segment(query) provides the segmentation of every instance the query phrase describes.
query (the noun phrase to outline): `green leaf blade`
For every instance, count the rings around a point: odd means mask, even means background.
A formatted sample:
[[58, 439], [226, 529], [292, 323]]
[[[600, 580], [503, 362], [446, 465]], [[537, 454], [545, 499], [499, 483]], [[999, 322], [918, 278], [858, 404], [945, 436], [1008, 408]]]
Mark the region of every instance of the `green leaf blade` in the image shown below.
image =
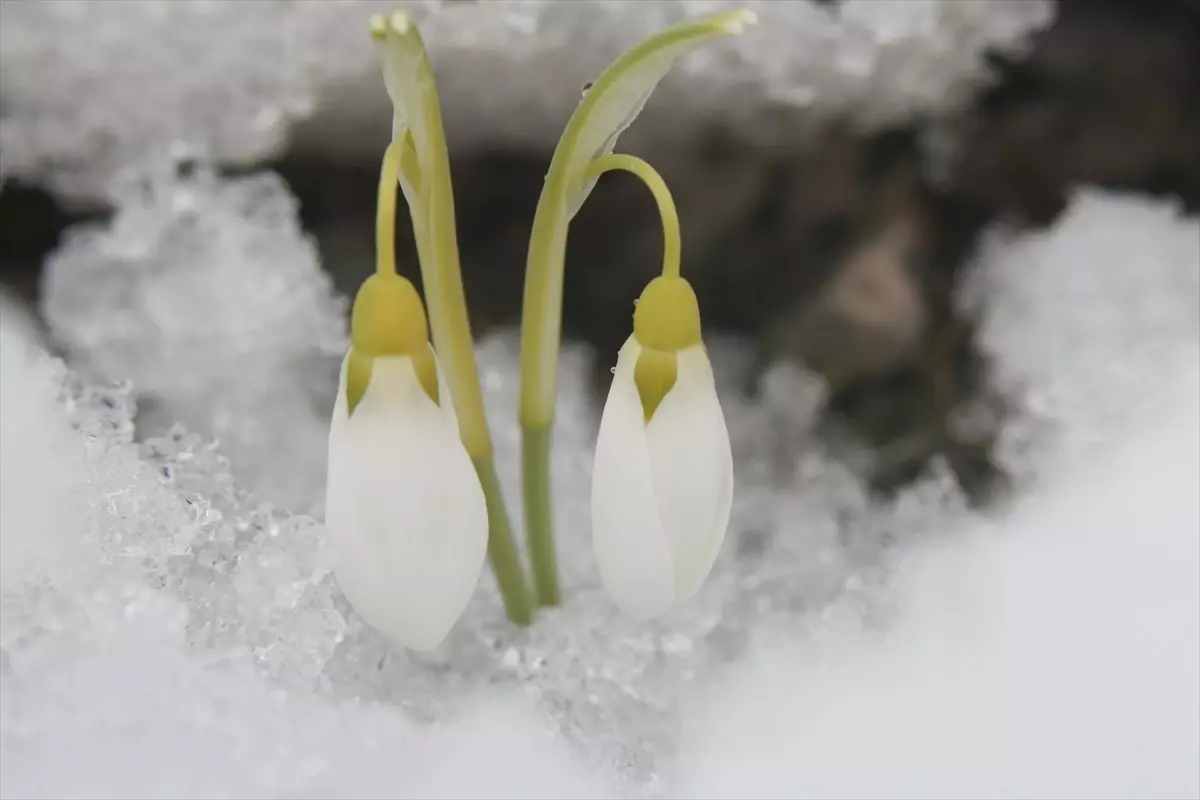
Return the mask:
[[567, 125], [551, 164], [550, 179], [564, 180], [570, 217], [574, 217], [590, 193], [595, 181], [584, 182], [583, 177], [588, 165], [597, 158], [612, 152], [619, 137], [640, 114], [653, 91], [678, 60], [703, 44], [719, 37], [743, 33], [745, 25], [756, 23], [756, 14], [744, 10], [717, 14], [679, 24], [658, 33], [628, 51], [609, 66], [587, 91]]

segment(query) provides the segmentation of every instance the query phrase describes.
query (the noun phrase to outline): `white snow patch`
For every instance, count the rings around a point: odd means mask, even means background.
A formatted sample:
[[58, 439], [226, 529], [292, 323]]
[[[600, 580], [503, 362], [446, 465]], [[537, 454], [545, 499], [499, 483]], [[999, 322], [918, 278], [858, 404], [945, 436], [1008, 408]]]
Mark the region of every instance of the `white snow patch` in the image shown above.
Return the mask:
[[375, 160], [386, 142], [392, 111], [366, 27], [369, 15], [404, 8], [412, 13], [431, 52], [453, 152], [484, 147], [551, 151], [585, 84], [628, 47], [669, 25], [715, 11], [748, 8], [758, 12], [761, 23], [746, 35], [713, 43], [683, 61], [623, 141], [685, 146], [712, 121], [724, 122], [750, 140], [767, 136], [780, 143], [793, 141], [802, 125], [779, 123], [776, 107], [796, 107], [866, 124], [882, 124], [952, 106], [989, 78], [985, 52], [1019, 52], [1031, 34], [1052, 22], [1055, 7], [1047, 0], [996, 0], [950, 3], [933, 0], [848, 0], [833, 9], [802, 0], [647, 0], [634, 4], [617, 0], [493, 0], [463, 3], [446, 0], [358, 0], [244, 3], [237, 0], [59, 0], [2, 4], [0, 32], [0, 79], [7, 104], [0, 122], [0, 173], [38, 183], [69, 199], [107, 200], [115, 184], [161, 157], [178, 141], [201, 149], [223, 164], [258, 165], [278, 155], [291, 141], [343, 160]]
[[32, 338], [32, 324], [12, 300], [0, 297], [0, 443], [0, 561], [0, 587], [15, 589], [28, 576], [50, 568], [60, 549], [68, 544], [71, 533], [87, 520], [78, 506], [75, 491], [81, 483], [79, 466], [82, 449], [69, 427], [51, 380], [51, 367]]
[[897, 586], [901, 619], [881, 637], [834, 629], [801, 644], [763, 646], [732, 673], [714, 680], [715, 705], [680, 766], [676, 796], [985, 798], [1196, 797], [1200, 792], [1200, 498], [1200, 373], [1194, 368], [1168, 387], [1171, 410], [1144, 431], [1122, 434], [1126, 441], [1099, 463], [1078, 466], [1007, 517], [913, 556]]
[[[998, 245], [981, 260], [979, 278], [990, 282], [985, 342], [1022, 394], [1009, 460], [1025, 479], [1017, 507], [988, 518], [968, 513], [948, 482], [935, 476], [891, 505], [871, 506], [855, 480], [806, 438], [803, 419], [783, 437], [775, 420], [795, 399], [764, 409], [726, 392], [740, 479], [730, 543], [702, 594], [677, 616], [646, 627], [621, 619], [596, 586], [585, 533], [586, 490], [594, 413], [582, 390], [583, 352], [565, 362], [556, 473], [567, 602], [528, 631], [513, 631], [502, 619], [488, 581], [442, 651], [421, 658], [393, 649], [354, 617], [329, 574], [323, 527], [313, 518], [276, 511], [237, 485], [218, 451], [179, 429], [135, 443], [129, 389], [87, 385], [39, 352], [25, 325], [6, 312], [0, 321], [0, 796], [136, 796], [181, 797], [741, 795], [770, 796], [1196, 796], [1200, 791], [1200, 647], [1197, 479], [1200, 401], [1197, 224], [1163, 203], [1090, 192], [1049, 232]], [[238, 350], [244, 339], [215, 337], [208, 357], [185, 351], [203, 338], [154, 341], [152, 291], [125, 308], [143, 333], [132, 339], [96, 326], [76, 340], [85, 356], [120, 354], [130, 365], [164, 345], [181, 346], [171, 357], [155, 356], [160, 387], [195, 380], [180, 409], [218, 399], [228, 372], [206, 366], [242, 352], [253, 363], [278, 364], [323, 342], [330, 304], [303, 288], [305, 314], [279, 353]], [[510, 337], [480, 344], [481, 371], [508, 495], [515, 498], [515, 347]], [[143, 292], [195, 247], [142, 249], [129, 237], [96, 234], [97, 256], [131, 258], [126, 287]], [[314, 373], [276, 370], [246, 391], [286, 395]], [[299, 423], [315, 441], [319, 415], [307, 406], [270, 419], [275, 432]], [[149, 241], [168, 230], [195, 244], [195, 219], [163, 213]], [[210, 212], [253, 243], [253, 215], [227, 214], [227, 196]], [[192, 295], [218, 314], [218, 290]], [[307, 464], [277, 457], [272, 466], [306, 471]], [[124, 242], [134, 257], [103, 250], [103, 243]], [[253, 403], [233, 423], [257, 424]], [[247, 293], [248, 313], [269, 296]], [[223, 272], [234, 292], [252, 288]]]

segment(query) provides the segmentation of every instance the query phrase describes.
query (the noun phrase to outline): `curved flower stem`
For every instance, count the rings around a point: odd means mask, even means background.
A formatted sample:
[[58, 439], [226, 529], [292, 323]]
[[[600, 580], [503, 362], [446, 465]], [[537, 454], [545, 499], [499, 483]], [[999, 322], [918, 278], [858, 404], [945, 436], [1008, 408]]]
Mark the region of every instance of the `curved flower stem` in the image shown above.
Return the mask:
[[378, 193], [376, 225], [376, 274], [396, 275], [395, 249], [395, 224], [398, 188], [397, 184], [405, 145], [405, 141], [392, 141], [386, 149], [381, 170]]
[[[557, 605], [560, 598], [556, 561], [550, 480], [551, 462], [552, 418], [542, 422], [522, 415], [523, 494], [527, 536], [538, 603], [547, 606]], [[663, 276], [679, 277], [681, 260], [681, 240], [679, 220], [671, 193], [660, 175], [644, 160], [628, 154], [609, 154], [596, 159], [589, 164], [584, 176], [584, 182], [593, 181], [606, 171], [621, 170], [630, 172], [642, 180], [652, 193], [659, 209], [664, 237]], [[561, 293], [564, 259], [558, 258], [555, 269], [542, 269], [528, 278], [532, 282], [527, 289], [527, 309], [542, 308], [528, 305], [528, 296], [556, 290]], [[541, 323], [531, 328], [537, 336], [558, 336], [560, 320], [527, 320], [527, 323]], [[533, 345], [556, 351], [557, 340], [551, 343], [533, 341]]]
[[681, 243], [680, 224], [673, 198], [665, 182], [656, 170], [644, 160], [628, 154], [609, 154], [596, 159], [590, 163], [585, 173], [585, 182], [589, 182], [610, 171], [623, 170], [636, 175], [650, 190], [657, 204], [661, 219], [664, 241], [662, 274], [666, 277], [679, 277], [681, 261]]

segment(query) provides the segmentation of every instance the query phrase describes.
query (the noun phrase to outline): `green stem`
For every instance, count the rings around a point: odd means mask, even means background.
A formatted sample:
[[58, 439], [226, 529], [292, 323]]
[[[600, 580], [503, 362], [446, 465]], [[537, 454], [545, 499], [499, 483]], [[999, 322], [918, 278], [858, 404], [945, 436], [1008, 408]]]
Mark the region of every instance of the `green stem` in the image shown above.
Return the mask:
[[501, 490], [493, 459], [489, 457], [473, 460], [486, 498], [489, 520], [488, 554], [508, 618], [515, 624], [522, 626], [530, 625], [532, 619], [533, 603], [528, 591], [518, 553], [512, 538]]
[[596, 159], [590, 163], [585, 173], [585, 183], [597, 178], [603, 173], [615, 170], [627, 171], [638, 177], [652, 193], [660, 213], [664, 242], [662, 273], [664, 277], [679, 277], [681, 265], [681, 236], [678, 216], [673, 198], [665, 182], [657, 171], [643, 159], [627, 154], [610, 154]]
[[550, 495], [551, 443], [552, 428], [548, 427], [525, 427], [522, 432], [522, 452], [523, 482], [527, 537], [533, 572], [534, 584], [538, 602], [545, 607], [558, 605], [560, 597], [552, 519], [552, 507]]
[[381, 170], [378, 194], [376, 224], [376, 273], [383, 275], [396, 275], [395, 252], [395, 225], [397, 198], [397, 183], [403, 156], [404, 142], [391, 142], [386, 150]]
[[540, 198], [534, 221], [527, 264], [521, 336], [520, 423], [522, 428], [523, 490], [526, 529], [539, 601], [547, 606], [557, 603], [558, 593], [552, 520], [549, 451], [553, 423], [554, 389], [558, 345], [560, 337], [563, 269], [567, 227], [559, 221], [567, 214], [562, 200], [555, 192], [545, 191]]

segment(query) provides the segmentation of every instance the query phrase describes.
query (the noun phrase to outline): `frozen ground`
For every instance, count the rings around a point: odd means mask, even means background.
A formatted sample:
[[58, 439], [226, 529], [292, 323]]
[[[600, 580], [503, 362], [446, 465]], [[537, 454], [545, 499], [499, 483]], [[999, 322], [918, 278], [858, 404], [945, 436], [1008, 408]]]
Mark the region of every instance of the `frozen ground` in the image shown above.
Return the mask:
[[[598, 587], [587, 544], [587, 483], [596, 413], [582, 393], [589, 352], [566, 351], [555, 469], [566, 603], [523, 633], [504, 625], [490, 577], [443, 649], [423, 658], [392, 649], [354, 618], [331, 579], [319, 520], [264, 503], [257, 492], [286, 476], [298, 497], [318, 497], [328, 336], [339, 300], [323, 290], [284, 203], [264, 219], [242, 203], [244, 193], [277, 191], [269, 178], [227, 183], [202, 176], [189, 186], [166, 181], [155, 201], [65, 244], [53, 265], [46, 304], [52, 331], [88, 379], [44, 357], [11, 307], [2, 309], [0, 399], [0, 794], [6, 797], [646, 796], [1197, 797], [1200, 789], [1200, 419], [1200, 225], [1164, 203], [1083, 190], [1053, 231], [1014, 239], [997, 230], [975, 273], [986, 316], [984, 338], [1018, 411], [1008, 425], [1004, 458], [1019, 479], [1016, 502], [985, 517], [967, 511], [947, 477], [936, 474], [891, 505], [870, 505], [859, 484], [808, 436], [806, 411], [820, 387], [798, 370], [776, 369], [760, 406], [736, 396], [738, 345], [713, 342], [739, 468], [734, 525], [716, 570], [699, 597], [675, 617], [646, 627], [619, 618]], [[480, 343], [481, 370], [510, 503], [517, 497], [515, 412], [516, 340], [507, 334]], [[212, 444], [165, 423], [175, 412], [210, 430], [205, 403], [224, 414], [224, 434], [250, 466], [227, 463]], [[154, 424], [135, 440], [131, 387], [91, 381], [130, 376], [155, 390]], [[95, 314], [53, 312], [74, 291], [96, 298]], [[228, 400], [238, 370], [262, 393]], [[290, 319], [286, 337], [246, 319]], [[178, 325], [152, 334], [184, 294]], [[254, 290], [249, 274], [293, 293]], [[315, 391], [311, 405], [271, 400]]]

